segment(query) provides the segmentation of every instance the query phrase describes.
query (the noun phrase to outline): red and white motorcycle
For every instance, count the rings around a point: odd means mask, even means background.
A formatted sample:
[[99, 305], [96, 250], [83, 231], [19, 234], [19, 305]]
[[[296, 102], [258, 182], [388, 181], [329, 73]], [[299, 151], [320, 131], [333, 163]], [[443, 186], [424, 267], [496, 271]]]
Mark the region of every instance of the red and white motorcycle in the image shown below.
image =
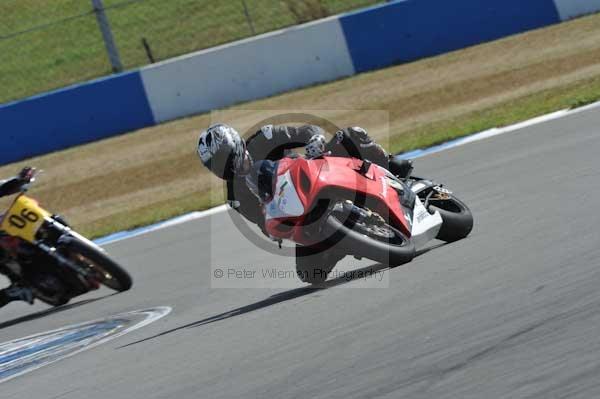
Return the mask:
[[429, 180], [415, 177], [399, 178], [380, 166], [352, 158], [324, 156], [316, 159], [296, 158], [284, 158], [277, 162], [265, 161], [257, 167], [261, 170], [261, 176], [256, 183], [256, 192], [262, 198], [266, 232], [276, 241], [291, 240], [297, 244], [296, 266], [299, 277], [302, 281], [315, 284], [323, 282], [338, 261], [347, 255], [370, 259], [393, 267], [409, 262], [414, 258], [416, 248], [421, 248], [428, 242], [436, 238], [448, 242], [464, 238], [471, 232], [473, 225], [472, 215], [467, 206], [443, 186]]

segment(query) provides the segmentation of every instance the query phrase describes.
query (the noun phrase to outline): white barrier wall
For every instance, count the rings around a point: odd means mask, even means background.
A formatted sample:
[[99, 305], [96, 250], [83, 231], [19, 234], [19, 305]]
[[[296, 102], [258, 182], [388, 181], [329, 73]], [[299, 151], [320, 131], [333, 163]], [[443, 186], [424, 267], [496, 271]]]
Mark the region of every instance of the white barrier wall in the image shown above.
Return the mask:
[[270, 33], [249, 39], [191, 54], [142, 69], [141, 76], [155, 120], [159, 122], [228, 106], [237, 103], [269, 96], [282, 92], [351, 75], [355, 72], [339, 20], [335, 17], [305, 25]]
[[557, 9], [561, 20], [563, 21], [574, 18], [579, 16], [596, 12], [600, 9], [600, 0], [554, 0]]
[[556, 23], [600, 10], [600, 0], [396, 0], [376, 6], [190, 54], [134, 71], [98, 79], [18, 101], [0, 105], [0, 128], [5, 133], [0, 159], [2, 164], [96, 140], [177, 118], [213, 110], [299, 88], [397, 64], [409, 62]]

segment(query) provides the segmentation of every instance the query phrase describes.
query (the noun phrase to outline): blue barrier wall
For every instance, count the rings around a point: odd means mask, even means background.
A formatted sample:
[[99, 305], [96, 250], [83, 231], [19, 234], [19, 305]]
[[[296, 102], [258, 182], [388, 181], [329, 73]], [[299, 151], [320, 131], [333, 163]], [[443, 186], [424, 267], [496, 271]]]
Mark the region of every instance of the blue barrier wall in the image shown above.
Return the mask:
[[[552, 24], [588, 13], [600, 11], [600, 0], [401, 0], [355, 12], [271, 33], [172, 59], [134, 72], [116, 75], [5, 105], [0, 105], [0, 122], [1, 140], [0, 165], [6, 163], [127, 132], [160, 122], [275, 94], [289, 90], [399, 63], [412, 61]], [[277, 62], [271, 59], [277, 53]]]
[[355, 68], [358, 73], [435, 55], [559, 22], [559, 16], [553, 0], [504, 0], [500, 1], [478, 0], [404, 0], [341, 16], [340, 19]]
[[154, 121], [139, 72], [135, 71], [97, 80], [0, 106], [0, 129], [2, 133], [0, 165], [80, 144], [97, 140], [151, 125]]

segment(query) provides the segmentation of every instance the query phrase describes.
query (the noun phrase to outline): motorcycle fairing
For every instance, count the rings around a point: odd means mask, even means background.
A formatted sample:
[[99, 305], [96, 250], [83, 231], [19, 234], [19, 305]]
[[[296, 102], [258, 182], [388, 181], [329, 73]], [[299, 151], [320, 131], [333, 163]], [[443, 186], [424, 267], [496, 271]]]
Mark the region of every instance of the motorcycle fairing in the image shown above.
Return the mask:
[[[286, 158], [279, 161], [276, 187], [274, 196], [278, 195], [278, 190], [282, 190], [281, 204], [277, 204], [278, 199], [274, 199], [265, 205], [266, 227], [272, 236], [279, 238], [290, 238], [297, 242], [301, 242], [301, 222], [297, 220], [294, 226], [290, 226], [289, 220], [283, 227], [278, 218], [300, 218], [313, 204], [321, 193], [327, 190], [334, 189], [341, 190], [353, 193], [348, 199], [352, 200], [355, 195], [375, 199], [380, 209], [373, 209], [388, 217], [407, 236], [411, 236], [411, 227], [403, 211], [397, 189], [394, 184], [390, 184], [387, 170], [373, 164], [365, 174], [359, 173], [363, 161], [354, 158], [334, 157], [325, 157], [320, 159]], [[296, 202], [297, 198], [302, 206]], [[283, 203], [284, 209], [280, 209]]]
[[428, 242], [435, 239], [442, 225], [443, 221], [439, 212], [437, 210], [433, 215], [428, 211], [418, 197], [416, 197], [412, 223], [412, 238], [416, 248], [421, 248]]
[[0, 227], [6, 233], [14, 237], [18, 237], [26, 241], [31, 243], [35, 242], [37, 232], [48, 217], [50, 217], [50, 213], [41, 207], [36, 200], [22, 194], [17, 196], [11, 206], [5, 214], [2, 220]]
[[276, 182], [272, 200], [265, 206], [265, 217], [267, 220], [271, 219], [287, 217], [297, 217], [303, 215], [305, 212], [305, 208], [298, 195], [298, 194], [291, 177], [289, 170], [282, 175], [279, 175]]

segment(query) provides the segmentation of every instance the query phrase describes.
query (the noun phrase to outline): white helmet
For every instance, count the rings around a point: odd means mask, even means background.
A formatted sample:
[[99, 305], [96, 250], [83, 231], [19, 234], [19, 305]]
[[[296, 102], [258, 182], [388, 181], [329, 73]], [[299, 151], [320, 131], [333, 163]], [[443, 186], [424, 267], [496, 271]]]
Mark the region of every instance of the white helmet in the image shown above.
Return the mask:
[[197, 152], [203, 164], [217, 176], [223, 179], [228, 180], [232, 179], [237, 173], [241, 173], [244, 169], [244, 160], [249, 158], [244, 141], [235, 129], [225, 124], [213, 124], [200, 134], [198, 143]]

